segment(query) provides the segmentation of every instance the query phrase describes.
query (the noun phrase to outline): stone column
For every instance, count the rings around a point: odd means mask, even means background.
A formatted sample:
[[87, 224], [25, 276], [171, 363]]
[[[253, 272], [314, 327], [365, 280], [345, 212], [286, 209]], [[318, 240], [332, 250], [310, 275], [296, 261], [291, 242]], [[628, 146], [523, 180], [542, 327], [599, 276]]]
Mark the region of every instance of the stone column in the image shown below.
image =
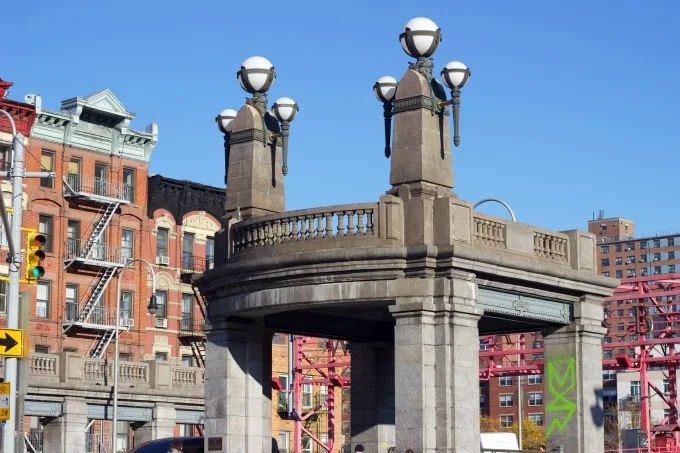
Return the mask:
[[395, 400], [394, 357], [394, 350], [392, 346], [382, 343], [352, 343], [350, 347], [352, 360], [351, 377], [351, 416], [352, 452], [358, 443], [364, 445], [366, 453], [385, 453], [389, 447], [395, 446], [394, 409]]
[[206, 353], [205, 388], [205, 406], [206, 416], [205, 427], [206, 451], [219, 451], [233, 453], [270, 453], [272, 444], [271, 411], [272, 404], [271, 369], [273, 331], [258, 326], [228, 322], [213, 323], [206, 346]]
[[174, 437], [176, 424], [176, 411], [173, 404], [160, 403], [156, 403], [153, 412], [153, 420], [143, 425], [135, 430], [134, 443], [136, 445], [152, 440], [170, 437]]
[[604, 449], [604, 424], [602, 407], [598, 396], [602, 388], [602, 351], [601, 342], [606, 330], [601, 324], [603, 317], [603, 299], [599, 297], [585, 296], [574, 305], [574, 321], [571, 325], [544, 331], [544, 400], [546, 420], [546, 434], [550, 448], [562, 446], [565, 453], [602, 453]]
[[86, 435], [85, 431], [88, 420], [88, 408], [84, 398], [66, 397], [63, 405], [62, 414], [59, 418], [54, 419], [44, 426], [43, 453], [86, 453]]
[[419, 453], [479, 453], [479, 406], [478, 321], [482, 314], [476, 307], [476, 284], [467, 278], [451, 280], [451, 294], [458, 294], [445, 301], [431, 299], [404, 298], [389, 308], [396, 319], [395, 334], [395, 377], [396, 413], [395, 422], [397, 452], [404, 452], [408, 447]]

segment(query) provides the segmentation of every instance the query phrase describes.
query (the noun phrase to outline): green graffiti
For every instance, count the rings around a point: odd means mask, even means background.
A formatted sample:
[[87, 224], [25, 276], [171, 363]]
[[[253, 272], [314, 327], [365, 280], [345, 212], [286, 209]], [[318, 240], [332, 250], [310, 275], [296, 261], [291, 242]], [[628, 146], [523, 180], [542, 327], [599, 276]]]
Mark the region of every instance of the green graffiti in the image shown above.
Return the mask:
[[556, 413], [560, 411], [561, 415], [553, 414], [553, 418], [546, 432], [548, 439], [556, 428], [558, 432], [562, 432], [571, 419], [576, 409], [576, 403], [570, 399], [567, 395], [576, 386], [575, 377], [575, 360], [572, 358], [565, 360], [554, 360], [546, 363], [546, 376], [549, 396], [551, 400], [546, 409], [546, 413]]

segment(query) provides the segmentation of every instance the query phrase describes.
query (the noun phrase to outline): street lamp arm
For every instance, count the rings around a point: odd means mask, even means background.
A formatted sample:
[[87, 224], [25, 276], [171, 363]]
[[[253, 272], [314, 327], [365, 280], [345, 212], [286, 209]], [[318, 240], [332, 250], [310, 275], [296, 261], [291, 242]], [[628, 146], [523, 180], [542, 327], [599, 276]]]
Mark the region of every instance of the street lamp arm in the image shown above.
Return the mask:
[[473, 206], [473, 210], [475, 209], [482, 204], [489, 202], [495, 202], [500, 204], [504, 206], [508, 211], [511, 216], [512, 220], [512, 221], [516, 221], [516, 218], [514, 213], [510, 206], [505, 202], [499, 199], [495, 198], [488, 198], [481, 200], [474, 204]]
[[130, 268], [133, 263], [140, 262], [144, 263], [148, 268], [152, 276], [152, 294], [151, 299], [155, 300], [156, 284], [156, 276], [152, 265], [147, 260], [140, 258], [132, 258], [127, 261], [118, 275], [116, 303], [115, 324], [114, 358], [113, 375], [113, 396], [112, 433], [112, 439], [111, 452], [115, 453], [116, 451], [118, 411], [118, 386], [119, 346], [120, 309], [120, 302], [122, 275], [126, 270]]

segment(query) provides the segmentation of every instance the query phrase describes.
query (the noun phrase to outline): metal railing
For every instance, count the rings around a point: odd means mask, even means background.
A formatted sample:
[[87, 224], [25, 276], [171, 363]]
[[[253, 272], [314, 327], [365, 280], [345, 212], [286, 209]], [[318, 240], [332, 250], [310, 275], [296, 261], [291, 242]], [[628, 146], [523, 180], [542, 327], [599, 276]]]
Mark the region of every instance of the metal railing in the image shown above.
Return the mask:
[[214, 267], [214, 257], [207, 257], [191, 255], [187, 254], [183, 254], [181, 261], [181, 271], [184, 273], [190, 272], [191, 273], [201, 273]]
[[67, 183], [75, 193], [89, 194], [104, 197], [118, 199], [127, 199], [123, 196], [126, 195], [120, 191], [117, 183], [105, 178], [79, 174], [69, 173], [67, 177]]
[[[104, 325], [111, 326], [115, 326], [115, 308], [96, 306], [89, 309], [90, 313], [86, 320], [81, 322], [91, 324]], [[78, 322], [82, 312], [87, 308], [87, 304], [80, 304], [73, 302], [66, 302], [64, 320], [67, 322]], [[122, 321], [133, 318], [131, 310], [121, 309], [120, 313], [121, 327], [125, 327], [124, 326]]]
[[178, 320], [178, 330], [182, 333], [203, 333], [205, 328], [205, 320], [195, 318], [195, 317], [183, 314], [182, 318]]
[[[107, 262], [120, 264], [124, 264], [124, 255], [123, 251], [120, 247], [102, 243], [94, 243], [87, 259], [97, 261]], [[88, 241], [79, 239], [67, 239], [65, 242], [65, 247], [64, 260], [85, 259], [85, 247]]]

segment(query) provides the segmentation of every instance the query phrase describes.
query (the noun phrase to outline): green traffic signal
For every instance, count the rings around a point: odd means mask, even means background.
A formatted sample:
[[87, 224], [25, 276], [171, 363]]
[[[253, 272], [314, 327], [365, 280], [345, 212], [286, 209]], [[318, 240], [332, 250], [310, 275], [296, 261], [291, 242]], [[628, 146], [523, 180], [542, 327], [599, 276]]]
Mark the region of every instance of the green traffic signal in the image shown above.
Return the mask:
[[45, 271], [43, 267], [41, 266], [36, 266], [31, 269], [31, 273], [34, 279], [35, 278], [41, 278], [45, 275]]

